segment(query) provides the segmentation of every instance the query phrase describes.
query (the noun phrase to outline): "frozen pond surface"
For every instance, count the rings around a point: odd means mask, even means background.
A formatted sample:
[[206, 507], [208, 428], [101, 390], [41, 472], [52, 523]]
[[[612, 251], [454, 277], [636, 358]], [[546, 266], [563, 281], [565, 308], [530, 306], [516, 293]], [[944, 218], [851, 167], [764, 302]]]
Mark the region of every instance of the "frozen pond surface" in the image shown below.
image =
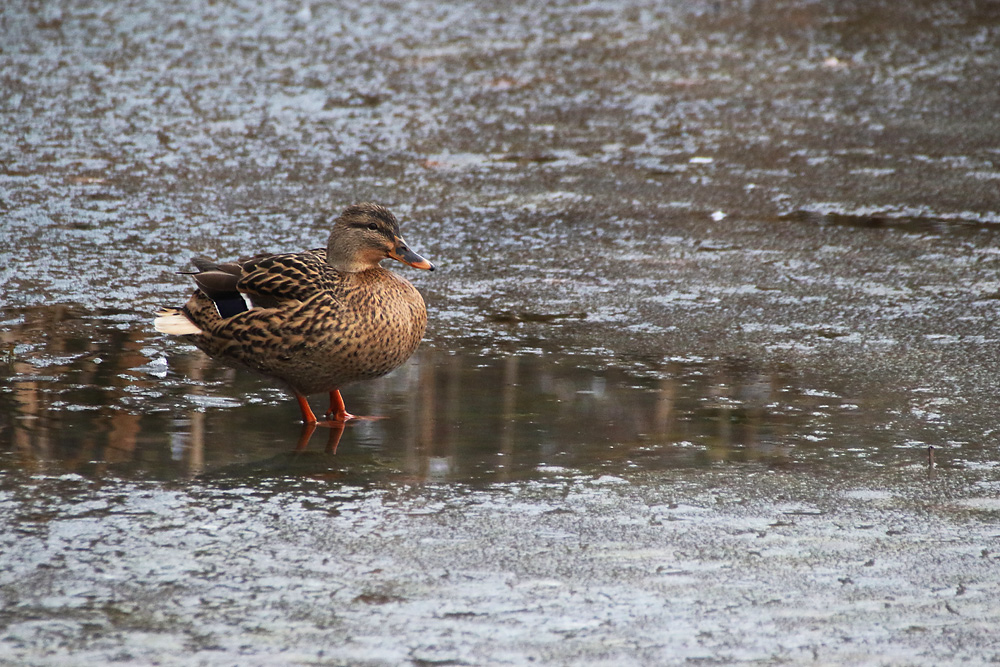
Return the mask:
[[[770, 663], [940, 664], [996, 662], [1000, 606], [1000, 349], [995, 327], [1000, 301], [1000, 13], [988, 2], [714, 2], [416, 3], [102, 3], [6, 3], [0, 19], [0, 663], [20, 664], [376, 665]], [[152, 332], [151, 313], [185, 299], [190, 287], [179, 271], [198, 253], [227, 257], [321, 245], [331, 211], [368, 198], [391, 206], [412, 246], [440, 267], [433, 275], [398, 268], [426, 294], [430, 316], [427, 345], [391, 377], [344, 391], [351, 411], [385, 417], [303, 437], [295, 404], [275, 385]]]

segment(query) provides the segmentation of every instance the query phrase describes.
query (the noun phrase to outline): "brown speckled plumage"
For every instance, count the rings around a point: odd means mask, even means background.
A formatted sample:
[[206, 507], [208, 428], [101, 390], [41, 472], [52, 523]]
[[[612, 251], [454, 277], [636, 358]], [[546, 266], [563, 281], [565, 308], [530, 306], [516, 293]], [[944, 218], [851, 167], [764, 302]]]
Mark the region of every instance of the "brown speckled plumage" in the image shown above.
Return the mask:
[[[221, 265], [198, 259], [199, 272], [193, 276], [199, 287], [181, 309], [162, 312], [156, 328], [169, 333], [179, 333], [210, 355], [235, 360], [263, 374], [282, 380], [298, 395], [331, 392], [331, 413], [343, 385], [384, 375], [404, 363], [418, 347], [425, 330], [427, 316], [423, 298], [409, 281], [378, 265], [382, 259], [392, 258], [422, 269], [433, 269], [432, 265], [408, 249], [401, 239], [395, 218], [383, 207], [369, 203], [348, 207], [335, 222], [327, 248], [296, 253], [264, 255]], [[163, 322], [177, 322], [180, 315], [195, 326], [189, 331], [172, 330]], [[311, 414], [303, 407], [303, 420], [310, 421]], [[232, 315], [227, 309], [242, 310]]]

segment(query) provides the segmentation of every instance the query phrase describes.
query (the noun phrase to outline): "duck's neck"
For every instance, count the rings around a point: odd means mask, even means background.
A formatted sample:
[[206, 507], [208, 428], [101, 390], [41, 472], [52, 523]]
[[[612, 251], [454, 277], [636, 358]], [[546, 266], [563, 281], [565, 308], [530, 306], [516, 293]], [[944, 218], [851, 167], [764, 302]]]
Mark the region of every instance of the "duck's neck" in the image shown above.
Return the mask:
[[327, 263], [338, 272], [345, 273], [358, 273], [371, 268], [371, 264], [358, 261], [352, 257], [343, 253], [336, 253], [331, 246], [327, 252]]
[[327, 263], [338, 272], [345, 273], [358, 273], [376, 267], [382, 258], [377, 256], [370, 256], [347, 244], [339, 242], [337, 238], [332, 235], [327, 246]]

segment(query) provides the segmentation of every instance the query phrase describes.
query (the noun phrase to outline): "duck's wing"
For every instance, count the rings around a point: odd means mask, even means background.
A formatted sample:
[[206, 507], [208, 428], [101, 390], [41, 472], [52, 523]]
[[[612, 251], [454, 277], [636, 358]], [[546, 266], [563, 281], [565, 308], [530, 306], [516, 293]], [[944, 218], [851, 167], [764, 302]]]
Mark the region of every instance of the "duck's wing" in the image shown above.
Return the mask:
[[206, 258], [194, 258], [193, 262], [197, 270], [190, 273], [200, 291], [213, 302], [220, 317], [225, 319], [254, 308], [275, 308], [287, 303], [297, 304], [311, 297], [326, 287], [330, 280], [329, 271], [325, 262], [325, 250], [280, 254], [260, 254], [234, 262], [217, 263]]
[[319, 292], [329, 288], [331, 280], [330, 270], [325, 261], [325, 251], [320, 254], [315, 251], [308, 252], [270, 255], [260, 255], [240, 262], [241, 273], [234, 287], [249, 303], [250, 307], [273, 308], [289, 302], [302, 302]]
[[243, 269], [241, 264], [237, 262], [217, 263], [205, 258], [193, 258], [193, 262], [198, 271], [189, 272], [199, 289], [214, 303], [221, 317], [226, 318], [248, 310], [253, 304], [245, 298], [238, 288], [238, 283], [243, 274]]

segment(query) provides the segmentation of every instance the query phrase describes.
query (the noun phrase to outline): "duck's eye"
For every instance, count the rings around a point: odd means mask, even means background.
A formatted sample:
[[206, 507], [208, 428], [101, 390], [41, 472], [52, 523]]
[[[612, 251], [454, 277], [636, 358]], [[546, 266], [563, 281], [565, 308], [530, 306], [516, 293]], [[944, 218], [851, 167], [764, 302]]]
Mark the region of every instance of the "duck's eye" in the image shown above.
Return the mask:
[[375, 223], [370, 223], [367, 227], [367, 229], [373, 231], [377, 231], [379, 226]]

